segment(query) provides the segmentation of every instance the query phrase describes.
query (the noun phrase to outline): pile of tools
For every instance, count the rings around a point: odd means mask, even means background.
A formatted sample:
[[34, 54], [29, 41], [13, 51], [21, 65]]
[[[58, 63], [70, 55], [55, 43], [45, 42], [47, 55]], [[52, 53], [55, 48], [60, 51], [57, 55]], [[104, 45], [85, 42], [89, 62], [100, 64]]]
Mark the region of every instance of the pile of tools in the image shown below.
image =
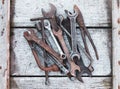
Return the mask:
[[[89, 32], [86, 28], [84, 22], [80, 9], [76, 6], [78, 5], [74, 5], [74, 8], [73, 13], [67, 10], [65, 10], [66, 16], [67, 14], [67, 19], [63, 19], [65, 18], [61, 15], [57, 15], [56, 12], [56, 7], [52, 4], [50, 4], [51, 10], [48, 12], [47, 12], [43, 9], [41, 10], [43, 15], [43, 17], [30, 19], [32, 20], [30, 21], [36, 21], [35, 26], [37, 30], [37, 32], [36, 32], [33, 30], [31, 30], [24, 32], [24, 36], [28, 42], [28, 43], [31, 48], [33, 54], [35, 58], [36, 62], [41, 70], [45, 71], [46, 79], [46, 80], [45, 84], [49, 85], [49, 78], [48, 73], [51, 71], [59, 71], [62, 73], [67, 75], [71, 80], [76, 79], [77, 79], [82, 82], [83, 82], [82, 77], [82, 75], [86, 74], [91, 77], [93, 70], [94, 72], [94, 68], [92, 67], [93, 59], [91, 56], [86, 39], [90, 39], [89, 40], [93, 48], [97, 59], [99, 59], [96, 47], [91, 37]], [[78, 42], [77, 33], [76, 24], [78, 24], [80, 29], [80, 34], [82, 38], [84, 46], [83, 47], [79, 41]], [[81, 53], [84, 53], [89, 60], [90, 62], [89, 66], [85, 66]], [[44, 66], [43, 64], [40, 59], [43, 59], [44, 61]], [[51, 37], [52, 40], [48, 39]], [[42, 57], [40, 56], [41, 54], [42, 56]], [[50, 45], [53, 44], [55, 45]], [[41, 52], [42, 49], [42, 54]]]

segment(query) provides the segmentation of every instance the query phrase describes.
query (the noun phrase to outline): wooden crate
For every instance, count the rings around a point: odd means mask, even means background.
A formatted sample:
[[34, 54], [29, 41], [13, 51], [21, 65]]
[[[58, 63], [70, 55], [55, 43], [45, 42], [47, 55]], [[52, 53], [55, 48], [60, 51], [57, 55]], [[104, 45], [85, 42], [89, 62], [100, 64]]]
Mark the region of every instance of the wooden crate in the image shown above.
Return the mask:
[[[119, 58], [119, 49], [120, 49], [119, 45], [120, 41], [119, 36], [120, 32], [119, 31], [119, 26], [120, 20], [118, 20], [119, 16], [119, 0], [86, 0], [88, 1], [82, 0], [39, 0], [35, 1], [31, 0], [3, 0], [0, 4], [2, 12], [0, 15], [1, 16], [0, 21], [1, 26], [0, 29], [0, 63], [0, 89], [120, 89], [119, 84], [119, 70], [120, 72], [119, 63], [120, 65]], [[44, 72], [39, 69], [30, 50], [30, 48], [27, 43], [24, 37], [23, 36], [23, 32], [31, 28], [35, 30], [34, 23], [30, 22], [30, 18], [36, 17], [40, 17], [41, 15], [41, 8], [49, 9], [48, 3], [53, 3], [57, 8], [57, 13], [65, 16], [64, 9], [68, 9], [68, 10], [72, 11], [74, 3], [75, 4], [77, 4], [81, 10], [83, 14], [85, 21], [85, 23], [94, 41], [98, 51], [100, 59], [98, 60], [94, 60], [93, 66], [95, 70], [92, 77], [85, 77], [83, 76], [84, 83], [80, 83], [79, 81], [75, 80], [76, 81], [71, 81], [65, 76], [57, 72], [51, 72], [50, 75], [50, 79], [51, 85], [47, 86], [44, 84], [45, 80], [45, 76]], [[112, 17], [112, 11], [113, 13], [113, 20]], [[92, 54], [93, 52], [91, 48], [91, 50]], [[93, 54], [94, 59], [95, 55]], [[112, 84], [112, 80], [113, 82], [113, 87]], [[113, 4], [113, 9], [112, 7]], [[112, 24], [113, 21], [113, 26]], [[11, 18], [10, 17], [11, 14]], [[11, 19], [11, 23], [10, 22]], [[11, 28], [10, 25], [11, 24]]]

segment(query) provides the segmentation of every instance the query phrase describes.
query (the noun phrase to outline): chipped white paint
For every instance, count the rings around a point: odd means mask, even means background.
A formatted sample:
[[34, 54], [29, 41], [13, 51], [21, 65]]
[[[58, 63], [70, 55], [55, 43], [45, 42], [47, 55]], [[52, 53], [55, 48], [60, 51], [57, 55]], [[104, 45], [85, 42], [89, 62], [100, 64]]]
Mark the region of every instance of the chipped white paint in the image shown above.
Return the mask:
[[120, 89], [120, 0], [113, 0], [112, 16], [113, 17], [112, 22], [113, 22], [112, 27], [113, 25], [112, 31], [113, 37], [112, 41], [113, 39], [113, 88], [116, 89]]
[[1, 0], [0, 3], [0, 13], [1, 11], [0, 16], [0, 68], [1, 66], [0, 71], [0, 89], [9, 89], [9, 64], [8, 66], [9, 60], [8, 60], [9, 58], [9, 45], [8, 47], [9, 43], [9, 29], [10, 31], [9, 26], [10, 17], [9, 19], [10, 14], [9, 11], [10, 13], [10, 4], [9, 0], [4, 0], [4, 2], [3, 4]]
[[50, 77], [50, 86], [47, 86], [44, 84], [45, 80], [44, 78], [36, 77], [30, 77], [32, 78], [27, 77], [23, 78], [22, 77], [18, 77], [16, 78], [11, 78], [11, 89], [111, 89], [111, 77], [107, 77], [93, 78], [95, 77], [91, 78], [86, 78], [88, 77], [83, 78], [84, 82], [85, 83], [80, 83], [80, 82], [76, 80], [74, 81], [70, 81], [68, 78], [64, 77], [60, 77], [62, 78], [56, 77], [57, 78]]
[[57, 8], [57, 14], [61, 14], [65, 16], [65, 14], [64, 10], [66, 9], [72, 11], [73, 11], [73, 6], [74, 4], [78, 5], [78, 6], [81, 10], [83, 14], [85, 20], [85, 24], [88, 26], [93, 26], [91, 27], [98, 26], [96, 27], [103, 26], [101, 27], [106, 26], [111, 26], [111, 5], [112, 7], [111, 2], [113, 0], [86, 0], [88, 1], [84, 0], [39, 0], [35, 1], [31, 0], [12, 0], [13, 19], [13, 26], [34, 26], [34, 25], [31, 21], [30, 23], [30, 18], [38, 17], [42, 16], [41, 9], [42, 8], [43, 8], [48, 11], [50, 9], [48, 3], [53, 3]]
[[[12, 46], [14, 53], [15, 54], [13, 58], [11, 58], [12, 62], [13, 65], [15, 65], [11, 67], [12, 73], [12, 75], [27, 75], [25, 76], [30, 75], [44, 75], [44, 72], [39, 69], [37, 65], [31, 52], [30, 48], [27, 43], [27, 42], [23, 36], [23, 32], [29, 29], [25, 29], [21, 28], [23, 29], [17, 28], [19, 29], [12, 29], [13, 31], [12, 35], [13, 34], [14, 34], [11, 38]], [[92, 56], [93, 56], [95, 60], [94, 59], [93, 67], [95, 68], [95, 72], [94, 70], [93, 75], [97, 75], [102, 76], [111, 75], [111, 29], [89, 29], [90, 32], [93, 39], [98, 50], [99, 56], [100, 57], [99, 60], [96, 60], [94, 53], [91, 48], [91, 51], [90, 49]], [[86, 58], [82, 58], [86, 61], [83, 62], [87, 63], [85, 64], [88, 65], [88, 59], [86, 60]], [[51, 75], [58, 75], [58, 73], [51, 73]]]

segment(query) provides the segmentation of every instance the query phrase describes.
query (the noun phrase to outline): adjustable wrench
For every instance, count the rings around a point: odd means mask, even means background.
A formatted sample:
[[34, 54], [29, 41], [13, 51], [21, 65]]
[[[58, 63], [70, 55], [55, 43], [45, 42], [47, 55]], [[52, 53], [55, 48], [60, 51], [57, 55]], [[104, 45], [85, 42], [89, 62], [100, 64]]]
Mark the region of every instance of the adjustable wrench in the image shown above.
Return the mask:
[[66, 59], [66, 55], [64, 54], [57, 41], [54, 35], [53, 34], [50, 24], [48, 20], [45, 20], [44, 23], [44, 27], [48, 30], [52, 37], [54, 42], [55, 42], [55, 44], [57, 47], [60, 54], [60, 56], [62, 59]]

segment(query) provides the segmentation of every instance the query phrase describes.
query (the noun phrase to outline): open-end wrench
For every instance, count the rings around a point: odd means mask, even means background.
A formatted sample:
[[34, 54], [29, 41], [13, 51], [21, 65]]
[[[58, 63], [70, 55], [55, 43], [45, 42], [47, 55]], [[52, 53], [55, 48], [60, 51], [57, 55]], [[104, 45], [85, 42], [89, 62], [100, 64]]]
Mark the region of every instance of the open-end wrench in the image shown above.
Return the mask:
[[71, 46], [72, 50], [71, 55], [72, 60], [77, 57], [78, 60], [80, 57], [79, 53], [77, 49], [76, 35], [76, 23], [75, 25], [76, 21], [76, 18], [78, 14], [77, 13], [77, 12], [71, 14], [69, 11], [65, 10], [66, 13], [68, 18], [70, 19], [70, 25], [71, 29], [70, 27], [71, 33]]
[[[90, 63], [88, 67], [90, 70], [91, 71], [93, 71], [94, 70], [92, 66], [93, 60], [93, 59], [86, 51], [82, 46], [80, 43], [80, 42], [77, 41], [78, 49], [82, 51], [90, 61]], [[67, 35], [67, 36], [71, 38], [71, 35], [67, 30], [62, 24], [63, 19], [64, 19], [62, 15], [59, 15], [58, 19], [58, 23], [62, 29]]]
[[55, 62], [58, 67], [59, 67], [61, 71], [63, 71], [64, 74], [69, 74], [69, 71], [64, 67], [62, 63], [63, 63], [63, 61], [60, 57], [60, 56], [61, 55], [56, 52], [49, 46], [44, 42], [43, 43], [42, 39], [38, 38], [33, 30], [28, 30], [30, 31], [24, 32], [24, 37], [29, 41], [33, 41], [43, 48], [50, 54], [55, 57], [55, 61], [57, 62]]
[[[77, 13], [76, 10], [74, 14], [73, 14], [70, 12], [66, 10], [65, 11], [66, 13], [68, 18], [70, 19], [70, 24], [71, 22], [70, 26], [71, 24], [70, 28], [71, 26], [71, 39], [72, 43], [73, 47], [72, 45], [72, 50], [75, 51], [76, 54], [76, 51], [79, 56], [80, 57], [73, 57], [74, 62], [78, 65], [79, 65], [79, 66], [81, 70], [79, 73], [81, 75], [79, 75], [80, 79], [82, 78], [80, 76], [82, 76], [83, 73], [87, 73], [90, 77], [91, 75], [91, 71], [86, 67], [85, 66], [79, 52], [78, 51], [77, 47], [78, 49], [77, 45], [76, 32], [76, 24], [75, 26], [76, 22]], [[78, 74], [78, 73], [77, 72], [77, 74]]]
[[44, 27], [48, 30], [50, 34], [53, 39], [53, 40], [55, 43], [55, 44], [57, 47], [60, 54], [60, 56], [62, 59], [66, 59], [66, 55], [64, 54], [57, 41], [54, 35], [53, 34], [50, 24], [48, 20], [45, 20], [44, 23]]
[[[64, 19], [65, 18], [61, 15], [59, 15], [58, 20], [59, 20], [58, 23], [62, 29], [68, 36], [69, 37], [71, 38], [71, 35], [67, 30], [62, 24], [62, 22]], [[77, 44], [80, 49], [79, 50], [81, 49], [84, 54], [92, 61], [93, 61], [93, 59], [86, 51], [78, 41]]]
[[56, 16], [55, 18], [56, 12], [56, 8], [53, 4], [49, 3], [51, 9], [47, 12], [43, 9], [41, 10], [44, 17], [47, 18], [52, 18], [50, 19], [49, 20], [51, 24], [52, 29], [58, 30], [56, 20]]
[[91, 43], [95, 52], [96, 58], [99, 59], [98, 53], [95, 45], [88, 30], [86, 29], [85, 25], [82, 14], [80, 10], [77, 5], [74, 5], [74, 10], [78, 13], [77, 20], [76, 18], [78, 25], [79, 25], [81, 29], [80, 28], [81, 32], [81, 33], [85, 47], [85, 48], [89, 55], [90, 55], [87, 45], [86, 41], [86, 37], [84, 36], [87, 36]]
[[53, 34], [57, 37], [63, 49], [64, 53], [65, 53], [67, 58], [70, 65], [70, 72], [72, 76], [77, 76], [75, 74], [76, 70], [80, 71], [80, 67], [73, 62], [73, 60], [71, 60], [70, 55], [70, 54], [66, 45], [64, 39], [62, 35], [62, 31], [60, 27], [59, 27], [58, 31], [53, 30]]

